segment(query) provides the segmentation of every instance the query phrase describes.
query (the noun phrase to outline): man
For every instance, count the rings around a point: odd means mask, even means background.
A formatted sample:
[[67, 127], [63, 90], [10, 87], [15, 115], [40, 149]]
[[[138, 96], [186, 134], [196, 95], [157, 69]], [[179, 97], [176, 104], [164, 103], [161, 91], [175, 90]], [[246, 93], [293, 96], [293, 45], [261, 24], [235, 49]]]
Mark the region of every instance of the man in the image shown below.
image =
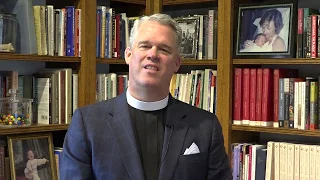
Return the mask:
[[196, 180], [206, 179], [223, 180], [232, 179], [227, 155], [225, 152], [221, 127], [215, 115], [174, 99], [169, 93], [169, 86], [172, 75], [179, 70], [181, 62], [179, 54], [182, 32], [177, 23], [167, 15], [161, 14], [155, 14], [151, 16], [146, 16], [135, 22], [130, 37], [130, 44], [125, 53], [125, 59], [129, 67], [129, 85], [126, 92], [113, 99], [101, 102], [76, 110], [65, 138], [60, 167], [61, 180], [78, 179], [121, 180], [129, 179], [134, 180], [153, 180], [158, 179], [163, 180], [178, 179], [185, 180], [189, 179]]

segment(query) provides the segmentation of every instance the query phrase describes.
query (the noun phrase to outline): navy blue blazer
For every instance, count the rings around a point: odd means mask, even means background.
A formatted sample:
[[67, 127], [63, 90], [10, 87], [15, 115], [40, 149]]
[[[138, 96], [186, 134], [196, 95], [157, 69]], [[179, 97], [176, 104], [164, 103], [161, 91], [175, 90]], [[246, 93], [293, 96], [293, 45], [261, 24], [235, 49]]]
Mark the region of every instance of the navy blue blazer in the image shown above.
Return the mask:
[[[60, 164], [60, 176], [61, 180], [90, 180], [94, 179], [103, 180], [145, 180], [132, 124], [129, 113], [126, 97], [126, 92], [122, 94], [113, 99], [101, 102], [77, 109], [74, 114], [70, 125], [65, 137]], [[227, 180], [232, 179], [231, 171], [228, 157], [225, 151], [221, 126], [215, 115], [177, 100], [170, 96], [172, 103], [168, 106], [166, 123], [165, 128], [161, 163], [160, 167], [159, 180], [172, 180], [170, 179], [193, 180], [209, 179], [216, 180]], [[190, 147], [193, 142], [199, 146], [200, 153], [189, 155], [183, 155], [185, 149]]]

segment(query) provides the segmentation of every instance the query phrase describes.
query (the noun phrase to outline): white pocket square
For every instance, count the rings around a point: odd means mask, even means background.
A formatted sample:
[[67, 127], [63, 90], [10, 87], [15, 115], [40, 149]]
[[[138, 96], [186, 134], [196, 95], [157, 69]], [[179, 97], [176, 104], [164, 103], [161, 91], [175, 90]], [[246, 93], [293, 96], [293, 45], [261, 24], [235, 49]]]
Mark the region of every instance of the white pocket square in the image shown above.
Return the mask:
[[186, 149], [183, 155], [188, 155], [200, 153], [198, 146], [193, 142], [190, 147]]

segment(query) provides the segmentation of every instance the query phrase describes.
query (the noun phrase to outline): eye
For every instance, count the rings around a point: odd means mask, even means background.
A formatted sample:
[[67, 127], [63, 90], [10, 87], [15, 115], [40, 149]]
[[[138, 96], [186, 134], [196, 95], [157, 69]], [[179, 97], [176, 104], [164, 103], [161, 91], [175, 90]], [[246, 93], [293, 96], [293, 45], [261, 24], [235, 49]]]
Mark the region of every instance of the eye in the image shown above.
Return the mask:
[[166, 52], [170, 52], [166, 49], [163, 48], [159, 50]]
[[143, 49], [147, 49], [151, 47], [147, 45], [140, 45], [139, 48]]

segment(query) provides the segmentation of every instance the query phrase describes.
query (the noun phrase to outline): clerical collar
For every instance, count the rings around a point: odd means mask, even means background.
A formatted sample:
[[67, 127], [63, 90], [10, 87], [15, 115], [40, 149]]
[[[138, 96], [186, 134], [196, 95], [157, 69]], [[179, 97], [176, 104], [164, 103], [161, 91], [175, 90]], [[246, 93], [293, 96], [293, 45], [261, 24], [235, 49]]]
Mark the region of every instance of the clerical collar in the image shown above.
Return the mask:
[[151, 102], [146, 102], [135, 99], [134, 97], [130, 95], [129, 91], [128, 90], [126, 91], [127, 103], [134, 108], [145, 111], [154, 111], [162, 109], [166, 107], [168, 103], [169, 96], [159, 101]]

